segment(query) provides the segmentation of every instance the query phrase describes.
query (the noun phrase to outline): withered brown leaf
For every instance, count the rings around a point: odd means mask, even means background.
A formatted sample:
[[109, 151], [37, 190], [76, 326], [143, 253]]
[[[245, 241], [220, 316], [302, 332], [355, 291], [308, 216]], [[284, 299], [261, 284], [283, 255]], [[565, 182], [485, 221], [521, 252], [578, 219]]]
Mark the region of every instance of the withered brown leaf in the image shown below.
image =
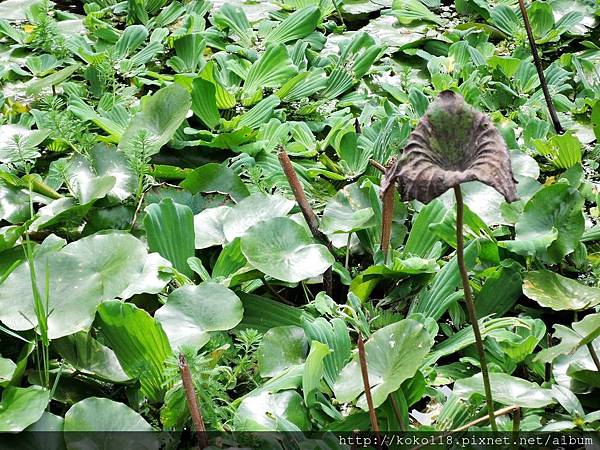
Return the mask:
[[403, 200], [416, 199], [426, 204], [449, 189], [465, 182], [478, 180], [492, 187], [502, 194], [508, 202], [517, 201], [516, 183], [512, 170], [510, 156], [503, 138], [487, 116], [467, 104], [462, 96], [451, 91], [443, 91], [430, 106], [411, 135], [400, 159], [388, 169], [382, 183], [382, 190], [386, 191], [397, 179]]

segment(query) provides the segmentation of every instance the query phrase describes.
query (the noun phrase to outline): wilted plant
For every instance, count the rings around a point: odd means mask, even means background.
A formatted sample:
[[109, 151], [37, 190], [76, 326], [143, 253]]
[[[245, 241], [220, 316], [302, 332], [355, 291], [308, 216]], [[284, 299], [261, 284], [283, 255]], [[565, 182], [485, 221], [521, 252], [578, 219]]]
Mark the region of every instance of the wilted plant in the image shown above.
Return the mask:
[[[517, 201], [516, 182], [513, 176], [510, 157], [503, 139], [488, 117], [466, 104], [462, 96], [451, 91], [443, 91], [431, 105], [411, 135], [400, 159], [387, 170], [382, 185], [382, 195], [386, 195], [391, 187], [397, 182], [403, 200], [417, 200], [424, 203], [428, 203], [453, 187], [456, 199], [456, 216], [457, 260], [462, 280], [469, 317], [473, 328], [480, 361], [491, 429], [496, 430], [491, 391], [483, 343], [464, 259], [463, 215], [464, 207], [460, 183], [477, 180], [495, 188], [508, 202]], [[384, 242], [384, 252], [390, 243]]]

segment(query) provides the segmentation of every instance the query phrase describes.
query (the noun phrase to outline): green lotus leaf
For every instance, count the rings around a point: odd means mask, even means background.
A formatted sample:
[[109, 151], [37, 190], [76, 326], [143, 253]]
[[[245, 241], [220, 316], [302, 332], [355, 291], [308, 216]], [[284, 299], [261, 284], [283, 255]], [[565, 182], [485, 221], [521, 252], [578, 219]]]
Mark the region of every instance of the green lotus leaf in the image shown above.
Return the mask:
[[[119, 297], [134, 283], [138, 284], [137, 292], [147, 290], [139, 286], [139, 277], [143, 275], [148, 254], [144, 244], [132, 235], [115, 232], [94, 234], [64, 246], [59, 250], [36, 254], [34, 261], [38, 289], [43, 299], [48, 299], [48, 325], [50, 338], [54, 339], [88, 329], [93, 321], [96, 309], [102, 301]], [[20, 264], [0, 286], [0, 319], [5, 325], [14, 330], [28, 330], [38, 326], [35, 310], [28, 264]], [[46, 276], [50, 277], [49, 290], [46, 294]]]
[[223, 223], [223, 233], [227, 241], [232, 241], [237, 237], [241, 236], [250, 228], [256, 224], [277, 217], [284, 216], [294, 207], [294, 202], [279, 195], [271, 195], [260, 193], [256, 193], [242, 200], [236, 205], [231, 210], [225, 217]]
[[[380, 329], [373, 333], [365, 343], [365, 353], [374, 406], [376, 408], [386, 400], [389, 394], [396, 391], [404, 381], [414, 376], [430, 349], [432, 344], [430, 336], [423, 324], [411, 319], [405, 319]], [[359, 397], [357, 406], [366, 411], [368, 408], [363, 387], [359, 362], [357, 354], [353, 360], [343, 368], [333, 388], [336, 398], [340, 402], [349, 402]]]
[[134, 154], [139, 151], [141, 139], [145, 141], [145, 155], [151, 155], [159, 152], [162, 146], [169, 142], [185, 118], [192, 105], [191, 97], [186, 89], [177, 84], [173, 84], [158, 91], [151, 96], [143, 99], [141, 110], [132, 118], [119, 143], [119, 149], [128, 154]]
[[367, 191], [360, 188], [359, 183], [353, 183], [346, 186], [335, 195], [328, 203], [323, 213], [321, 224], [321, 228], [324, 233], [329, 234], [339, 232], [353, 232], [375, 225], [374, 215], [375, 216]]
[[516, 224], [516, 235], [514, 241], [503, 241], [498, 244], [518, 254], [526, 256], [536, 256], [549, 263], [560, 263], [566, 255], [574, 251], [584, 231], [585, 226], [582, 208], [584, 199], [578, 191], [565, 183], [557, 183], [543, 188], [533, 195], [526, 205]]
[[[554, 397], [551, 390], [543, 388], [532, 382], [503, 373], [489, 373], [492, 395], [495, 401], [504, 405], [516, 405], [526, 408], [538, 408], [543, 407], [555, 402]], [[454, 394], [463, 399], [468, 400], [474, 393], [483, 396], [484, 392], [481, 372], [469, 378], [465, 378], [461, 379], [456, 382], [453, 390]]]
[[172, 347], [178, 349], [185, 345], [199, 348], [206, 344], [210, 338], [210, 332], [233, 329], [243, 318], [243, 307], [241, 301], [233, 291], [215, 282], [206, 282], [196, 286], [184, 286], [173, 291], [169, 296], [166, 304], [156, 311], [155, 318], [161, 325], [169, 339]]
[[264, 222], [258, 223], [251, 228], [242, 236], [241, 241], [242, 252], [250, 264], [265, 274], [282, 281], [297, 282], [320, 275], [334, 263], [334, 258], [324, 245], [315, 244], [311, 235], [303, 226], [288, 218], [282, 217], [277, 217]]
[[281, 326], [274, 327], [265, 333], [257, 352], [257, 360], [261, 377], [272, 377], [293, 366], [298, 365], [303, 363], [308, 352], [308, 341], [302, 328], [295, 326]]
[[39, 386], [32, 386], [25, 388], [10, 386], [4, 389], [2, 393], [2, 399], [0, 402], [0, 432], [20, 432], [24, 429], [38, 420], [42, 415], [50, 399], [50, 391]]
[[308, 415], [308, 411], [304, 404], [301, 396], [295, 391], [286, 390], [278, 393], [263, 392], [259, 394], [246, 397], [239, 405], [234, 421], [236, 430], [241, 431], [283, 431], [281, 421], [285, 424], [289, 422], [303, 431], [310, 429], [310, 423]]
[[523, 282], [523, 291], [526, 296], [537, 302], [544, 307], [550, 308], [556, 311], [565, 310], [583, 310], [588, 309], [600, 304], [600, 288], [588, 286], [571, 279], [547, 270], [528, 272], [525, 276]]
[[[66, 444], [69, 450], [81, 450], [93, 448], [99, 449], [120, 448], [127, 448], [143, 450], [156, 450], [160, 447], [158, 438], [152, 434], [153, 428], [142, 416], [124, 404], [105, 398], [89, 397], [73, 405], [65, 415], [64, 427]], [[115, 432], [109, 434], [101, 432]]]

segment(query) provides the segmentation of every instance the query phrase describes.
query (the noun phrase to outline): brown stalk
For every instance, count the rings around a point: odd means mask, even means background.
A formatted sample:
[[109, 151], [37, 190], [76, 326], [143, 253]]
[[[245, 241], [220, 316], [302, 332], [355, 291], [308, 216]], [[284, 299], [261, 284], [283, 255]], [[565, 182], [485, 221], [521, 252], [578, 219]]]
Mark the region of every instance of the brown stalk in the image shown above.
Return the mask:
[[[279, 146], [278, 158], [289, 183], [291, 189], [311, 232], [313, 237], [325, 245], [332, 254], [333, 252], [333, 246], [325, 234], [319, 230], [319, 220], [309, 204], [304, 191], [290, 160], [288, 155], [283, 146]], [[332, 298], [333, 290], [332, 271], [329, 267], [323, 275], [323, 283], [326, 293]]]
[[[368, 373], [368, 369], [367, 365], [363, 337], [359, 334], [357, 343], [358, 345], [358, 350], [359, 360], [365, 395], [367, 402], [372, 429], [378, 437], [380, 430], [373, 403]], [[380, 443], [380, 439], [376, 440]]]
[[554, 128], [557, 134], [563, 134], [564, 130], [559, 120], [556, 110], [549, 92], [548, 87], [543, 70], [542, 64], [535, 41], [532, 30], [527, 11], [523, 0], [519, 0], [519, 6], [524, 22], [535, 65], [541, 85], [544, 96]]
[[198, 442], [201, 450], [208, 447], [208, 443], [205, 426], [197, 399], [196, 394], [191, 375], [186, 359], [183, 353], [179, 353], [179, 369], [185, 393], [186, 399], [195, 429]]
[[[382, 231], [380, 246], [386, 260], [390, 244], [392, 222], [393, 218], [394, 182], [392, 182], [388, 188], [384, 190], [382, 201], [382, 223], [381, 227]], [[376, 160], [370, 159], [369, 163], [383, 174], [385, 174], [387, 170], [385, 166], [384, 166]]]
[[382, 173], [382, 174], [386, 172], [386, 170], [385, 166], [384, 166], [377, 161], [372, 159], [370, 159], [369, 162], [370, 164]]
[[515, 449], [518, 449], [519, 447], [517, 444], [520, 430], [521, 412], [520, 406], [516, 406], [514, 412], [513, 416], [513, 420], [512, 435]]
[[400, 425], [401, 430], [399, 431], [407, 431], [407, 427], [402, 416], [398, 403], [394, 395], [395, 394], [391, 394], [389, 398], [390, 398], [393, 410], [397, 420]]
[[490, 425], [494, 432], [498, 431], [495, 419], [489, 376], [482, 337], [479, 327], [475, 306], [470, 287], [468, 274], [464, 259], [464, 238], [463, 234], [464, 218], [464, 204], [460, 185], [454, 187], [454, 191], [456, 200], [456, 230], [457, 246], [456, 255], [462, 281], [465, 299], [469, 316], [475, 336], [476, 346], [478, 352], [481, 368]]
[[383, 193], [382, 204], [382, 222], [381, 243], [380, 245], [386, 261], [387, 261], [387, 257], [391, 239], [391, 235], [394, 207], [394, 186], [392, 185]]

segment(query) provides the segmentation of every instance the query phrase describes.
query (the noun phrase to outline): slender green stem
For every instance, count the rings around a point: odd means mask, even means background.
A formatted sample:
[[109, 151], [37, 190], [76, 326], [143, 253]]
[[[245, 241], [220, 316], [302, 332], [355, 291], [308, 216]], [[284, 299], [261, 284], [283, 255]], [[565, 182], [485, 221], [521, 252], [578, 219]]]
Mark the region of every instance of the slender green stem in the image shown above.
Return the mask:
[[344, 20], [343, 15], [340, 8], [337, 0], [333, 0], [333, 4], [340, 19], [342, 26], [346, 27]]
[[348, 235], [346, 249], [345, 262], [344, 266], [347, 270], [349, 268], [350, 252], [351, 240], [352, 236], [352, 232], [349, 232]]
[[489, 421], [493, 431], [498, 430], [495, 418], [488, 370], [486, 360], [484, 346], [479, 326], [474, 302], [469, 282], [469, 279], [464, 259], [464, 238], [463, 234], [464, 214], [464, 204], [460, 185], [453, 188], [456, 200], [456, 228], [457, 248], [456, 255], [462, 281], [465, 299], [469, 316], [473, 329], [475, 337], [476, 345], [479, 356], [486, 400], [488, 411]]
[[586, 345], [594, 363], [598, 371], [600, 372], [600, 360], [591, 342], [590, 342], [586, 344]]
[[544, 96], [554, 128], [555, 128], [556, 133], [561, 134], [565, 132], [559, 120], [556, 110], [549, 92], [542, 65], [533, 33], [526, 8], [523, 0], [519, 0], [519, 6], [522, 15], [532, 54]]
[[[38, 363], [43, 373], [44, 384], [48, 388], [50, 387], [49, 362], [49, 351], [48, 349], [50, 342], [48, 335], [49, 288], [49, 268], [47, 262], [45, 269], [45, 302], [40, 293], [38, 286], [37, 274], [35, 266], [35, 259], [33, 253], [33, 249], [29, 235], [26, 231], [25, 238], [25, 244], [24, 248], [29, 269], [34, 309], [38, 323], [41, 343], [42, 355], [39, 354], [38, 345], [36, 345], [36, 352]], [[28, 177], [29, 201], [30, 216], [34, 217], [34, 212], [32, 192], [32, 180]], [[29, 175], [29, 166], [25, 163], [25, 168], [26, 176]]]
[[142, 195], [144, 186], [144, 175], [145, 174], [142, 173], [138, 174], [138, 179], [135, 197], [136, 200], [139, 201]]
[[[547, 362], [546, 364], [545, 362], [545, 373], [544, 378], [545, 382], [549, 382], [551, 381], [552, 373], [552, 364], [551, 362]], [[550, 332], [547, 332], [546, 337], [547, 348], [550, 348], [552, 345], [552, 336]]]

